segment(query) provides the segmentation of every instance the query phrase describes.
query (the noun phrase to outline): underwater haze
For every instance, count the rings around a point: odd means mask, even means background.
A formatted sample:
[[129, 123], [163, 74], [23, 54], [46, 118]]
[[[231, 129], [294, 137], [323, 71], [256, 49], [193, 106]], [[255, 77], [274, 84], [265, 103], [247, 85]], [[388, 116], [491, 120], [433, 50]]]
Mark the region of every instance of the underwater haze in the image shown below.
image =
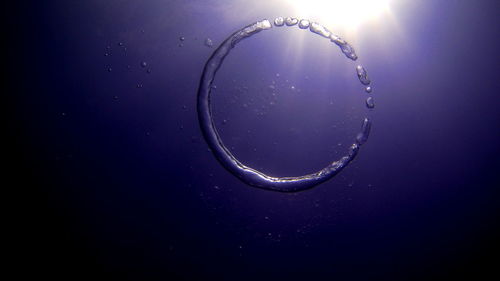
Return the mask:
[[[32, 1], [8, 6], [7, 27], [13, 35], [7, 59], [9, 92], [8, 129], [15, 142], [6, 149], [14, 156], [7, 171], [16, 181], [8, 188], [20, 193], [12, 229], [20, 245], [12, 255], [20, 277], [31, 275], [56, 280], [450, 280], [460, 277], [476, 280], [497, 275], [500, 202], [500, 129], [499, 90], [500, 6], [499, 1], [423, 0], [351, 1], [368, 5], [380, 2], [381, 11], [375, 14], [376, 6], [327, 5], [343, 1], [270, 0], [266, 1], [90, 0], [86, 1]], [[268, 19], [257, 26], [261, 32], [234, 34], [246, 26]], [[203, 91], [209, 94], [210, 111], [199, 106]], [[316, 177], [300, 178], [293, 187], [288, 178], [318, 173]], [[217, 57], [220, 45], [228, 47], [227, 57]], [[216, 70], [215, 74], [206, 85], [201, 75]], [[217, 65], [206, 64], [213, 54]], [[286, 17], [296, 17], [297, 22], [286, 22]], [[213, 123], [218, 138], [210, 134]]]

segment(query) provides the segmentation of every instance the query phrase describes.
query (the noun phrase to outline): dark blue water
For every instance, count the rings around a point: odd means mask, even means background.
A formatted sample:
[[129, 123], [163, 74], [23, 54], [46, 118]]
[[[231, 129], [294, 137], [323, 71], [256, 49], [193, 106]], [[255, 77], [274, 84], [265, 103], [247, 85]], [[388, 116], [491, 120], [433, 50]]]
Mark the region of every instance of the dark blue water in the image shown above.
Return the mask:
[[[498, 108], [499, 24], [497, 1], [393, 1], [391, 25], [364, 24], [356, 34], [342, 36], [352, 44], [360, 58], [355, 62], [348, 60], [335, 45], [321, 37], [295, 27], [273, 28], [240, 42], [223, 63], [214, 81], [213, 100], [214, 120], [225, 145], [243, 163], [273, 176], [297, 176], [315, 172], [344, 155], [359, 131], [364, 116], [373, 120], [370, 137], [355, 159], [334, 178], [308, 191], [285, 194], [250, 187], [224, 169], [210, 151], [200, 129], [196, 108], [197, 91], [204, 65], [214, 50], [229, 34], [259, 19], [293, 15], [291, 8], [278, 1], [154, 1], [46, 1], [9, 7], [8, 28], [13, 34], [6, 65], [11, 90], [3, 93], [15, 102], [7, 110], [13, 144], [5, 149], [14, 156], [10, 164], [15, 181], [7, 187], [21, 193], [13, 213], [19, 217], [12, 228], [21, 242], [11, 258], [21, 266], [20, 274], [35, 274], [58, 280], [90, 279], [137, 280], [444, 280], [465, 276], [475, 280], [494, 272], [499, 209], [500, 112]], [[359, 63], [366, 67], [372, 82], [375, 109], [366, 109], [367, 93], [357, 79], [355, 66]], [[213, 47], [206, 46], [206, 38], [212, 39]]]

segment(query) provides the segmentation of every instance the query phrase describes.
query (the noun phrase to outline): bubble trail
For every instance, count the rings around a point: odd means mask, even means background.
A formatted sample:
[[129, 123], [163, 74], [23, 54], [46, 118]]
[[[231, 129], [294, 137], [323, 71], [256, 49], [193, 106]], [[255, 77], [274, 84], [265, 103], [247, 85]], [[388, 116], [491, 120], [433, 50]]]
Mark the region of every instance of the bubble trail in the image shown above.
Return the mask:
[[360, 65], [359, 64], [356, 68], [357, 75], [360, 82], [364, 85], [368, 85], [372, 82], [371, 81], [368, 76], [367, 72], [364, 67], [363, 67]]
[[[216, 74], [225, 59], [230, 52], [240, 41], [265, 30], [272, 28], [272, 23], [268, 20], [262, 20], [249, 25], [235, 32], [226, 39], [221, 44], [213, 53], [206, 63], [202, 74], [198, 91], [197, 104], [197, 108], [200, 127], [204, 137], [210, 149], [216, 158], [224, 168], [244, 182], [249, 185], [267, 190], [282, 192], [296, 192], [309, 189], [330, 179], [340, 172], [344, 168], [354, 159], [358, 152], [361, 145], [366, 142], [371, 126], [371, 122], [365, 118], [362, 125], [361, 131], [356, 138], [355, 142], [349, 148], [346, 155], [337, 160], [332, 162], [326, 167], [314, 173], [295, 177], [275, 177], [267, 175], [250, 167], [246, 166], [233, 156], [229, 149], [224, 145], [222, 140], [217, 131], [212, 115], [211, 102], [212, 85]], [[278, 22], [278, 27], [281, 22], [277, 18], [274, 23]]]

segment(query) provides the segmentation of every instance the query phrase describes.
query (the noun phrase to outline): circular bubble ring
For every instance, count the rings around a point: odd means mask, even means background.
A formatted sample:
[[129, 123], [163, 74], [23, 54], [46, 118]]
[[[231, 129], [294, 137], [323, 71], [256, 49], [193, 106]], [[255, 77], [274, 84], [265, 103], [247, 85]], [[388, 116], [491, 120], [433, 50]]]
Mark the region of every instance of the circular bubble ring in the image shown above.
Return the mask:
[[[210, 97], [214, 78], [224, 59], [238, 42], [259, 32], [272, 28], [272, 23], [268, 20], [262, 20], [249, 25], [235, 32], [222, 42], [207, 61], [202, 74], [197, 97], [197, 112], [202, 133], [213, 154], [223, 167], [246, 184], [262, 189], [281, 192], [297, 192], [312, 188], [334, 177], [355, 158], [361, 145], [366, 142], [371, 128], [371, 121], [367, 118], [363, 119], [361, 130], [354, 143], [350, 146], [346, 155], [331, 163], [326, 167], [314, 173], [295, 177], [275, 177], [267, 175], [243, 164], [225, 147], [217, 131], [212, 114]], [[302, 29], [309, 27], [310, 31], [329, 39], [338, 46], [348, 59], [356, 60], [357, 56], [352, 47], [344, 40], [328, 31], [325, 27], [317, 23], [310, 23], [304, 21], [298, 26]], [[299, 21], [294, 18], [287, 18], [277, 17], [274, 22], [274, 26], [289, 26], [296, 25]], [[357, 66], [356, 70], [361, 83], [368, 85], [370, 81], [363, 67]]]

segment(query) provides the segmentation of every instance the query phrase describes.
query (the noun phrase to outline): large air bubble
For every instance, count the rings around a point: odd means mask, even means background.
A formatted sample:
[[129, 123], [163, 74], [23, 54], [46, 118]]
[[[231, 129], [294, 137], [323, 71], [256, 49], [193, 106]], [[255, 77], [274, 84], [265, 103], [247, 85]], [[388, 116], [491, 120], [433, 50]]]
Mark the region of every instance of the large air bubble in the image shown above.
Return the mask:
[[331, 42], [335, 43], [339, 47], [346, 57], [350, 59], [355, 61], [358, 58], [353, 47], [343, 39], [338, 36], [339, 35], [331, 34], [330, 37]]
[[323, 26], [322, 25], [315, 22], [314, 22], [310, 24], [310, 31], [326, 38], [330, 38], [331, 32], [329, 31]]
[[[204, 67], [198, 91], [197, 107], [200, 126], [205, 139], [213, 153], [222, 166], [245, 183], [263, 189], [282, 192], [295, 192], [309, 189], [330, 179], [336, 175], [354, 159], [358, 153], [360, 146], [366, 142], [371, 128], [371, 123], [366, 117], [362, 123], [361, 130], [344, 156], [338, 160], [332, 162], [326, 167], [315, 173], [294, 177], [273, 177], [246, 166], [233, 156], [229, 149], [225, 147], [216, 129], [211, 110], [211, 101], [212, 85], [216, 74], [224, 59], [241, 40], [273, 27], [269, 20], [262, 20], [249, 25], [237, 31], [228, 37], [213, 53]], [[306, 20], [299, 21], [295, 18], [285, 18], [279, 17], [274, 20], [274, 26], [291, 26], [299, 23], [299, 27], [303, 29], [309, 27], [310, 31], [326, 38], [338, 45], [346, 56], [353, 60], [357, 59], [354, 49], [344, 40], [337, 36], [332, 34], [324, 27], [317, 23], [311, 23]], [[358, 77], [362, 83], [366, 85], [370, 82], [363, 67], [357, 69]]]

